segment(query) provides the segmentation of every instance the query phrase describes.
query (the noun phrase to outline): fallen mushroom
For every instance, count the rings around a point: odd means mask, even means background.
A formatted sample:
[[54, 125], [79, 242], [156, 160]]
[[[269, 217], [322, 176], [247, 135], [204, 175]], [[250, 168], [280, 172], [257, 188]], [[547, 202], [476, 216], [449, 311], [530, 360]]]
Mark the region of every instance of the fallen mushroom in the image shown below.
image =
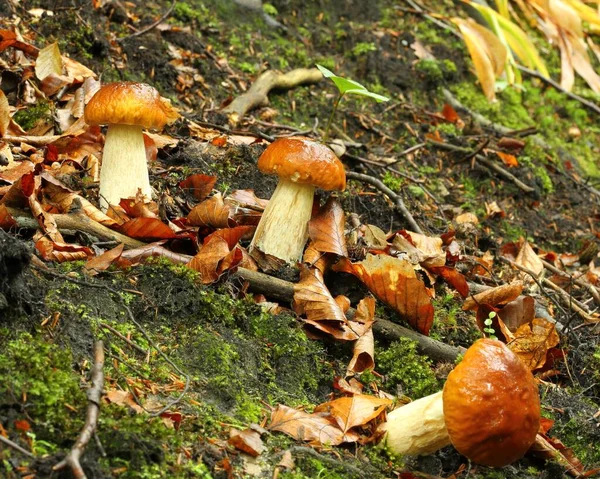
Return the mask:
[[142, 128], [161, 130], [165, 125], [174, 122], [179, 116], [176, 109], [171, 105], [169, 100], [162, 98], [156, 89], [147, 84], [128, 82], [109, 83], [100, 88], [87, 104], [84, 112], [86, 124], [93, 125], [108, 124], [100, 175], [100, 207], [105, 212], [110, 204], [118, 204], [122, 198], [135, 197], [139, 189], [146, 197], [151, 198], [151, 191]]
[[475, 463], [495, 467], [505, 466], [521, 458], [535, 441], [540, 422], [540, 405], [538, 389], [531, 372], [507, 346], [497, 340], [479, 339], [467, 350], [461, 363], [450, 373], [442, 391], [415, 401], [392, 411], [384, 425], [386, 446], [390, 452], [402, 455], [420, 455], [429, 454], [449, 444], [453, 444], [458, 451]]
[[300, 261], [308, 236], [308, 223], [311, 217], [314, 193], [316, 186], [325, 190], [345, 190], [346, 177], [343, 165], [331, 149], [324, 145], [304, 137], [289, 137], [278, 139], [268, 146], [259, 159], [258, 166], [261, 172], [268, 174], [277, 174], [280, 178], [277, 187], [264, 211], [250, 246], [250, 252], [258, 250], [264, 254], [271, 255], [290, 264]]

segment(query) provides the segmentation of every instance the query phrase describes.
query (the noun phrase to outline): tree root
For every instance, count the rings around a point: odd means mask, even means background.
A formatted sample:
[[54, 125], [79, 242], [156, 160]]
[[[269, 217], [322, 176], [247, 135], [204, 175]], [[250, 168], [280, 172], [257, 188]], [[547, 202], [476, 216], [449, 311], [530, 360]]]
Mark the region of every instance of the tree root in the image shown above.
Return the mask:
[[[417, 342], [419, 350], [434, 360], [439, 361], [453, 362], [460, 354], [464, 354], [466, 348], [451, 346], [382, 318], [376, 318], [373, 327], [374, 332], [389, 340], [397, 340], [401, 337], [405, 337]], [[248, 270], [244, 268], [239, 268], [234, 276], [248, 283], [250, 290], [263, 294], [276, 300], [289, 303], [293, 300], [294, 290], [294, 284], [265, 274]], [[350, 307], [347, 314], [351, 319], [356, 311]]]
[[323, 77], [320, 71], [315, 68], [309, 69], [299, 68], [284, 74], [271, 70], [265, 72], [260, 75], [252, 85], [249, 90], [233, 100], [233, 101], [221, 111], [228, 116], [229, 123], [234, 126], [238, 124], [247, 113], [255, 108], [268, 104], [268, 94], [272, 89], [287, 90], [302, 85], [316, 83], [320, 81]]
[[103, 388], [104, 380], [103, 366], [104, 364], [104, 349], [102, 340], [94, 342], [94, 363], [91, 376], [92, 386], [87, 392], [88, 404], [85, 423], [76, 442], [65, 458], [53, 467], [53, 470], [58, 471], [67, 467], [71, 468], [73, 476], [77, 479], [85, 479], [86, 475], [80, 463], [80, 458], [83, 454], [88, 443], [93, 436], [96, 430], [98, 421], [101, 397]]

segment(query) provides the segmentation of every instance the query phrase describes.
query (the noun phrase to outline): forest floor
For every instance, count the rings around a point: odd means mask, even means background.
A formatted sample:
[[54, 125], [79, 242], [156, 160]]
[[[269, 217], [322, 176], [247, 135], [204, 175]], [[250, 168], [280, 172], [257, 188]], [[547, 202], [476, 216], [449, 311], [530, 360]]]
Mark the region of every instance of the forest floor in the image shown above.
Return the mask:
[[[89, 442], [80, 461], [88, 478], [272, 477], [287, 478], [408, 478], [415, 477], [548, 478], [582, 474], [600, 467], [600, 343], [597, 308], [600, 223], [600, 132], [597, 113], [537, 78], [525, 77], [523, 90], [507, 88], [490, 104], [480, 92], [462, 39], [402, 2], [388, 0], [319, 2], [273, 1], [265, 10], [229, 0], [179, 0], [162, 24], [136, 35], [168, 11], [171, 1], [119, 2], [9, 0], [0, 4], [0, 30], [18, 29], [23, 41], [40, 48], [57, 41], [60, 51], [95, 72], [103, 83], [124, 80], [150, 83], [179, 109], [183, 117], [156, 138], [177, 140], [160, 144], [150, 174], [162, 221], [185, 217], [199, 201], [178, 184], [192, 175], [215, 175], [214, 191], [226, 196], [237, 190], [253, 190], [258, 198], [269, 199], [277, 180], [257, 171], [256, 161], [271, 139], [294, 133], [320, 138], [338, 93], [328, 80], [269, 93], [269, 104], [252, 110], [235, 126], [229, 125], [225, 107], [249, 88], [260, 72], [323, 66], [391, 99], [381, 104], [360, 96], [344, 97], [335, 116], [331, 136], [344, 142], [343, 163], [353, 176], [338, 197], [351, 228], [372, 234], [350, 253], [353, 261], [364, 258], [364, 249], [400, 230], [415, 230], [397, 205], [402, 201], [418, 227], [430, 238], [454, 238], [461, 251], [457, 267], [474, 289], [508, 284], [519, 278], [526, 284], [522, 294], [535, 299], [536, 315], [557, 322], [559, 344], [542, 344], [545, 359], [537, 370], [544, 418], [561, 460], [531, 454], [500, 470], [471, 464], [451, 446], [419, 458], [390, 456], [381, 446], [367, 440], [335, 446], [309, 444], [268, 428], [270, 414], [279, 403], [307, 411], [337, 396], [353, 352], [348, 342], [308, 337], [299, 318], [284, 300], [274, 314], [259, 306], [233, 269], [211, 284], [180, 262], [196, 248], [187, 237], [162, 242], [174, 255], [151, 258], [125, 269], [114, 265], [93, 276], [85, 272], [85, 260], [65, 261], [67, 248], [48, 261], [40, 251], [36, 228], [20, 223], [0, 230], [0, 435], [31, 452], [32, 457], [0, 442], [0, 477], [71, 477], [70, 469], [52, 470], [72, 447], [84, 425], [95, 341], [104, 340], [104, 392], [94, 439]], [[410, 339], [375, 331], [375, 370], [353, 375], [367, 394], [387, 393], [415, 399], [439, 390], [452, 366]], [[0, 85], [10, 105], [19, 108], [13, 119], [31, 136], [61, 133], [57, 113], [62, 100], [30, 87], [37, 84], [31, 65], [16, 62], [13, 48], [1, 52]], [[429, 336], [458, 350], [482, 336], [473, 311], [463, 311], [463, 298], [448, 284], [430, 275], [434, 314]], [[333, 295], [346, 294], [354, 306], [368, 292], [352, 275], [330, 272], [324, 280]], [[81, 169], [51, 170], [62, 183], [96, 205], [99, 189], [85, 180]], [[511, 265], [526, 242], [549, 265], [535, 282]], [[86, 233], [65, 228], [64, 240], [99, 254], [114, 246]], [[426, 7], [440, 14], [467, 16], [450, 1], [431, 1]], [[375, 316], [410, 327], [391, 307], [378, 303]], [[16, 159], [35, 154], [23, 145], [0, 141], [1, 148], [12, 148]], [[229, 439], [250, 428], [263, 446]], [[558, 77], [559, 55], [545, 48], [553, 77]], [[297, 283], [298, 271], [291, 267], [278, 272], [278, 277]], [[17, 182], [0, 176], [0, 196]], [[50, 147], [32, 143], [47, 165]], [[256, 287], [253, 292], [277, 301], [280, 297]], [[542, 275], [560, 288], [550, 290]], [[367, 425], [362, 438], [374, 435]]]

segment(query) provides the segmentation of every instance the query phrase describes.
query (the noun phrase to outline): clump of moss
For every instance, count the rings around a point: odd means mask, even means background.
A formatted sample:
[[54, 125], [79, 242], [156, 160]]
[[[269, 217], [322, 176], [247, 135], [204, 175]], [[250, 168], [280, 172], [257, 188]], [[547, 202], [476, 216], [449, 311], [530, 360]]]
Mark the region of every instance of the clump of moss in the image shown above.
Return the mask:
[[41, 122], [51, 121], [51, 113], [50, 106], [48, 101], [38, 101], [36, 104], [17, 111], [13, 117], [14, 121], [20, 125], [23, 129], [27, 131], [31, 129]]
[[430, 359], [417, 353], [417, 343], [407, 338], [402, 338], [392, 343], [386, 349], [376, 352], [378, 371], [385, 376], [384, 387], [393, 392], [400, 387], [403, 394], [415, 399], [434, 393], [440, 389], [440, 385], [432, 369], [432, 363]]
[[451, 60], [444, 60], [440, 61], [431, 59], [422, 59], [417, 62], [414, 67], [418, 75], [425, 81], [428, 86], [433, 87], [439, 86], [445, 82], [453, 79], [457, 71], [456, 65]]

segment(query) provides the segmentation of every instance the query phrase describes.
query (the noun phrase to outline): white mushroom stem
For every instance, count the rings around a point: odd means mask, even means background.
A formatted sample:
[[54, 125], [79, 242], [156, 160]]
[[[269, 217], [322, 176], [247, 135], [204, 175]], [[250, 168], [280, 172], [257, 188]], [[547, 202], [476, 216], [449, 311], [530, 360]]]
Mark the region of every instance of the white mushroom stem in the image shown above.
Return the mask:
[[311, 217], [315, 186], [308, 184], [299, 184], [287, 179], [280, 178], [278, 185], [262, 215], [250, 247], [250, 252], [255, 248], [266, 254], [274, 256], [291, 264], [300, 260], [308, 237], [308, 223]]
[[445, 424], [443, 409], [442, 391], [417, 400], [394, 410], [388, 414], [387, 422], [382, 426], [386, 432], [384, 442], [387, 449], [394, 454], [405, 455], [427, 455], [451, 443]]
[[109, 204], [118, 204], [122, 198], [135, 197], [139, 188], [146, 197], [151, 198], [151, 191], [143, 135], [142, 126], [110, 124], [108, 128], [103, 154], [100, 176], [100, 207], [103, 212], [107, 211]]

